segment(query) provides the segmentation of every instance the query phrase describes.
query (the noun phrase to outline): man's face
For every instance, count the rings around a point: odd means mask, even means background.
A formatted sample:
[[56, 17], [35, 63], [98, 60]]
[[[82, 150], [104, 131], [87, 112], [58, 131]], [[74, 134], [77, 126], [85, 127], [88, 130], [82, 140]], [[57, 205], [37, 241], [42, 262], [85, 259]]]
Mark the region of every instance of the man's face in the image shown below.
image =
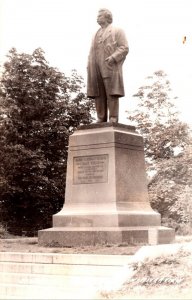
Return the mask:
[[107, 19], [106, 21], [105, 13], [101, 11], [101, 12], [98, 13], [97, 19], [97, 23], [100, 25], [104, 25], [108, 24]]

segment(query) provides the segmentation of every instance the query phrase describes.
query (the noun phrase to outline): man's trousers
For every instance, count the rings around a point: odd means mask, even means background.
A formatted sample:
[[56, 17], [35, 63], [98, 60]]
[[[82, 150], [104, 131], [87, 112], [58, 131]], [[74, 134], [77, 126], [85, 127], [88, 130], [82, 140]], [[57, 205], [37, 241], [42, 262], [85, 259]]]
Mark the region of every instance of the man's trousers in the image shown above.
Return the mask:
[[110, 77], [104, 78], [103, 79], [100, 75], [98, 82], [99, 90], [99, 96], [95, 98], [95, 104], [97, 113], [97, 117], [99, 122], [107, 122], [108, 118], [108, 114], [109, 116], [109, 121], [115, 120], [113, 121], [118, 122], [119, 104], [119, 98], [116, 96], [111, 96], [109, 93], [111, 89], [111, 82]]

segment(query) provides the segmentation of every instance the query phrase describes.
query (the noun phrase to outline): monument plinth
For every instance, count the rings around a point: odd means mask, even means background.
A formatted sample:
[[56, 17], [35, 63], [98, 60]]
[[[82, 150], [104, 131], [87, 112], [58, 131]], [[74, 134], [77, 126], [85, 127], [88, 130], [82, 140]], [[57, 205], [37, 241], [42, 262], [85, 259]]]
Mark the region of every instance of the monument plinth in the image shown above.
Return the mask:
[[53, 227], [51, 228], [39, 231], [39, 245], [46, 245], [70, 246], [83, 245], [91, 245], [109, 243], [115, 244], [125, 242], [132, 242], [153, 243], [153, 239], [158, 243], [168, 243], [174, 240], [174, 230], [161, 226], [161, 219], [160, 214], [151, 209], [148, 197], [146, 174], [145, 168], [143, 140], [141, 136], [135, 131], [135, 127], [116, 123], [101, 123], [82, 126], [70, 136], [69, 141], [65, 202], [62, 210], [57, 214], [53, 216]]

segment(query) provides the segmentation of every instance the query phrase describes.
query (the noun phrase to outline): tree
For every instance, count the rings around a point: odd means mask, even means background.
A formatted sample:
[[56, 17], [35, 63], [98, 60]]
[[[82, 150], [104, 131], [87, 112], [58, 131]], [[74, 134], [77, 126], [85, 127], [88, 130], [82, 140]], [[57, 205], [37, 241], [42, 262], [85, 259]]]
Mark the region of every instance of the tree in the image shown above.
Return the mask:
[[138, 107], [135, 111], [129, 114], [128, 118], [136, 124], [138, 130], [142, 135], [144, 139], [146, 157], [152, 159], [153, 161], [164, 158], [169, 158], [174, 156], [175, 151], [182, 150], [188, 142], [188, 126], [179, 120], [179, 115], [174, 104], [176, 97], [173, 97], [171, 90], [169, 81], [166, 74], [162, 71], [157, 71], [151, 76], [147, 77], [148, 84], [139, 88], [138, 92], [134, 96], [139, 100]]
[[83, 87], [83, 79], [73, 70], [71, 77], [67, 77], [61, 72], [55, 68], [50, 67], [44, 56], [43, 49], [37, 49], [31, 54], [19, 53], [13, 48], [9, 53], [7, 62], [4, 65], [4, 70], [0, 84], [1, 96], [1, 123], [0, 130], [2, 134], [0, 145], [0, 151], [3, 155], [0, 161], [1, 175], [1, 187], [0, 191], [1, 201], [1, 205], [4, 212], [3, 217], [9, 228], [12, 229], [19, 224], [19, 228], [18, 232], [25, 231], [29, 233], [29, 228], [33, 231], [43, 227], [50, 226], [51, 216], [62, 208], [64, 200], [65, 180], [67, 156], [68, 138], [80, 124], [89, 124], [92, 119], [91, 114], [93, 107], [91, 102], [82, 91]]
[[129, 114], [129, 118], [137, 127], [137, 129], [144, 138], [144, 142], [147, 171], [149, 176], [153, 174], [152, 178], [149, 182], [149, 194], [152, 207], [160, 212], [164, 220], [172, 220], [172, 226], [175, 221], [174, 227], [178, 227], [178, 223], [185, 223], [190, 221], [190, 212], [192, 213], [188, 208], [191, 207], [192, 199], [189, 192], [191, 189], [192, 175], [190, 166], [192, 157], [189, 149], [191, 149], [191, 140], [188, 125], [179, 120], [179, 114], [174, 104], [176, 97], [173, 96], [167, 76], [163, 71], [158, 71], [147, 78], [148, 84], [139, 88], [138, 92], [134, 95], [139, 101], [137, 109]]
[[192, 223], [192, 156], [192, 139], [189, 144], [181, 155], [167, 159], [161, 160], [157, 165], [157, 172], [150, 182], [149, 185], [149, 194], [151, 202], [152, 207], [160, 212], [163, 218], [163, 222], [167, 225], [171, 226], [183, 232], [189, 233], [191, 231]]

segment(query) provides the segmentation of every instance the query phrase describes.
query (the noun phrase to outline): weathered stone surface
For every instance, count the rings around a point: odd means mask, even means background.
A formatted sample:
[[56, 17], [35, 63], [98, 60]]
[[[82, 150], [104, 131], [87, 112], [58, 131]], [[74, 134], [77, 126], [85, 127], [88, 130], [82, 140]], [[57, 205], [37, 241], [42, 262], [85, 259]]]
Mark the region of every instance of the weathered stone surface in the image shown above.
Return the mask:
[[153, 229], [156, 229], [158, 233], [158, 239], [152, 242], [150, 234], [151, 227], [142, 227], [136, 226], [138, 227], [110, 227], [106, 228], [100, 227], [96, 228], [78, 227], [67, 228], [61, 227], [56, 227], [40, 231], [40, 243], [45, 246], [57, 247], [60, 246], [83, 246], [102, 244], [117, 244], [117, 245], [122, 243], [135, 244], [141, 243], [142, 244], [164, 244], [173, 242], [175, 237], [174, 230], [162, 226], [158, 226]]
[[103, 123], [84, 126], [80, 126], [76, 132], [69, 138], [69, 147], [65, 199], [64, 208], [57, 214], [53, 216], [53, 228], [45, 230], [39, 231], [39, 241], [40, 245], [51, 244], [51, 239], [61, 245], [75, 245], [82, 244], [89, 245], [97, 243], [109, 243], [130, 242], [132, 238], [140, 242], [151, 242], [152, 236], [152, 232], [148, 233], [151, 227], [157, 228], [158, 238], [156, 237], [156, 243], [164, 241], [163, 235], [167, 243], [173, 240], [174, 231], [171, 229], [161, 229], [160, 214], [151, 209], [148, 196], [144, 157], [143, 139], [135, 130], [134, 126], [129, 126], [118, 124]]

